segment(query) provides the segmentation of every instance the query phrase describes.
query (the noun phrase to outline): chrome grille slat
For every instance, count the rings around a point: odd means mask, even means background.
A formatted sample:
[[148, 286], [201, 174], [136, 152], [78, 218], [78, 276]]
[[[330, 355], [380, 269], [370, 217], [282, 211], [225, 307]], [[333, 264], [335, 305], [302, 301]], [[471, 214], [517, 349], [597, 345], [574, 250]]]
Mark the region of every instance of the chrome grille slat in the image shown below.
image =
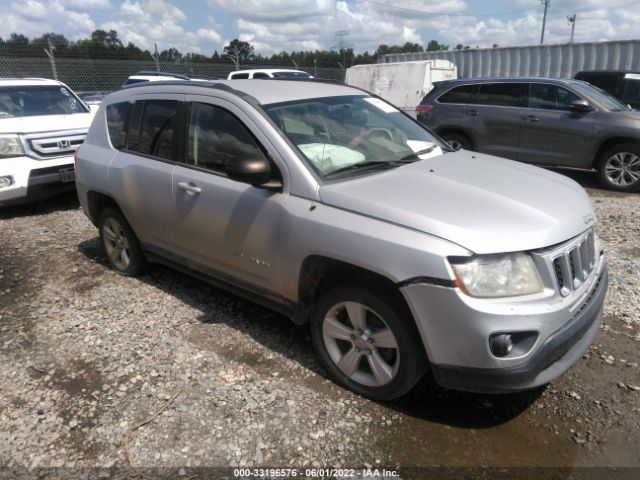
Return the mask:
[[555, 281], [557, 289], [562, 297], [567, 297], [573, 292], [579, 289], [589, 278], [592, 273], [596, 263], [595, 238], [593, 230], [567, 242], [563, 245], [555, 249], [550, 251], [546, 257], [551, 266], [552, 276]]
[[32, 158], [41, 160], [45, 160], [58, 157], [73, 155], [76, 149], [83, 143], [86, 136], [86, 130], [68, 130], [66, 131], [45, 132], [30, 134], [26, 134], [22, 136], [22, 140], [23, 146], [27, 155]]

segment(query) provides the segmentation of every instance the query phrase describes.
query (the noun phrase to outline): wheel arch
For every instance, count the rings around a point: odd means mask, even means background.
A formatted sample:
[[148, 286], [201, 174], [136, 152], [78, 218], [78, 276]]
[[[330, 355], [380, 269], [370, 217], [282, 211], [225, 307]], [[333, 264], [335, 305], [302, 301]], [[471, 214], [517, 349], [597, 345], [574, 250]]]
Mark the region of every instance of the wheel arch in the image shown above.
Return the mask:
[[608, 150], [618, 145], [631, 143], [636, 145], [640, 148], [640, 140], [637, 138], [622, 136], [617, 136], [613, 137], [610, 137], [604, 140], [597, 146], [591, 159], [591, 164], [586, 167], [593, 168], [597, 167], [597, 163], [603, 154]]
[[96, 227], [98, 222], [100, 214], [104, 208], [111, 206], [119, 211], [124, 215], [123, 211], [113, 197], [104, 193], [93, 190], [88, 190], [87, 195], [88, 213], [91, 221]]
[[462, 135], [468, 138], [473, 148], [476, 148], [477, 143], [471, 133], [465, 129], [461, 127], [457, 126], [445, 126], [447, 127], [442, 127], [436, 130], [437, 135], [441, 138], [448, 134], [457, 134]]
[[299, 316], [297, 323], [307, 323], [310, 319], [313, 306], [320, 295], [336, 285], [349, 283], [389, 294], [401, 308], [406, 308], [406, 312], [411, 315], [411, 319], [415, 322], [409, 308], [396, 283], [384, 275], [362, 267], [329, 257], [321, 255], [311, 255], [306, 257], [301, 266], [298, 278], [298, 294]]

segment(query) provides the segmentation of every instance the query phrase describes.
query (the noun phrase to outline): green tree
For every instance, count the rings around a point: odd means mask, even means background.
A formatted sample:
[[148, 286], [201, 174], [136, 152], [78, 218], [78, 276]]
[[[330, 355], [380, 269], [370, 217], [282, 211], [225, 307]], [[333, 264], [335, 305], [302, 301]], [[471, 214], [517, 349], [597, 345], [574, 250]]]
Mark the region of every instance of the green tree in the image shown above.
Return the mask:
[[242, 63], [246, 63], [254, 58], [254, 47], [248, 42], [237, 39], [233, 39], [230, 44], [224, 47], [223, 53], [223, 57], [230, 58], [235, 64]]
[[437, 41], [435, 40], [430, 40], [427, 46], [427, 51], [445, 51], [449, 49], [449, 45], [441, 44]]
[[18, 46], [27, 46], [29, 42], [28, 38], [25, 35], [16, 33], [11, 33], [9, 37], [5, 42], [7, 45]]
[[59, 50], [68, 48], [70, 43], [63, 35], [50, 32], [52, 33], [46, 33], [39, 37], [32, 39], [30, 43], [32, 46], [40, 48], [48, 48], [49, 39], [55, 48]]

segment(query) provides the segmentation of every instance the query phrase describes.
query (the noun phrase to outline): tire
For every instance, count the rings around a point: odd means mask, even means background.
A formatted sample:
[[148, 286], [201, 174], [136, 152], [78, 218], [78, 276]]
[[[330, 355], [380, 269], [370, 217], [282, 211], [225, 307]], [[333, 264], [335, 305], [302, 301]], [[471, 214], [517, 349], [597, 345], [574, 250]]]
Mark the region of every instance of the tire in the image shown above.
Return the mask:
[[137, 237], [120, 211], [112, 207], [107, 207], [100, 212], [98, 224], [100, 238], [103, 250], [110, 266], [114, 270], [119, 273], [126, 276], [136, 276], [143, 272], [147, 265], [144, 255]]
[[339, 384], [365, 397], [380, 401], [388, 401], [403, 395], [413, 388], [423, 375], [428, 364], [414, 321], [408, 309], [388, 295], [355, 287], [342, 286], [334, 288], [321, 295], [316, 303], [311, 320], [311, 333], [314, 345], [321, 362], [332, 378]]
[[621, 192], [632, 192], [640, 190], [640, 145], [636, 144], [629, 143], [617, 145], [608, 150], [598, 159], [597, 166], [598, 177], [601, 184], [608, 189]]
[[444, 140], [456, 151], [461, 149], [468, 150], [472, 150], [473, 146], [469, 137], [463, 134], [459, 133], [451, 132], [453, 133], [447, 133], [442, 136], [443, 141]]

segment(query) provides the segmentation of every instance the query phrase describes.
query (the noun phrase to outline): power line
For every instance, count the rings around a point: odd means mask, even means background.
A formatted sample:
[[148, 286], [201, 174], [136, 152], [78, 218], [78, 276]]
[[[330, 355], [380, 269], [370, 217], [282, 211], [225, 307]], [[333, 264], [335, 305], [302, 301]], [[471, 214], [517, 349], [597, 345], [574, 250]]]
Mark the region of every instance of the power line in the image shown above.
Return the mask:
[[363, 0], [361, 1], [389, 8], [412, 13], [417, 13], [426, 15], [441, 16], [470, 17], [489, 17], [509, 15], [531, 11], [536, 9], [535, 7], [521, 10], [489, 14], [473, 14], [451, 13], [447, 13], [428, 11], [401, 7], [374, 0]]

